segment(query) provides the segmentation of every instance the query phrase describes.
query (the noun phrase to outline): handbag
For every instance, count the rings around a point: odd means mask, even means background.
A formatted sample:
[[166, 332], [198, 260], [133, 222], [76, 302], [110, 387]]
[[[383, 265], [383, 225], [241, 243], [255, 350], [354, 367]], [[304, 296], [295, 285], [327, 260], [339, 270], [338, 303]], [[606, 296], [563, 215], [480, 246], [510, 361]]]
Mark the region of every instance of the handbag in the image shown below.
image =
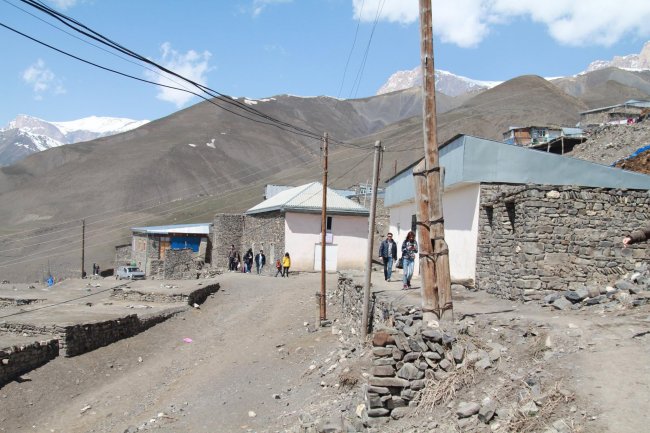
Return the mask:
[[396, 268], [401, 269], [403, 269], [403, 257], [400, 257], [397, 261]]

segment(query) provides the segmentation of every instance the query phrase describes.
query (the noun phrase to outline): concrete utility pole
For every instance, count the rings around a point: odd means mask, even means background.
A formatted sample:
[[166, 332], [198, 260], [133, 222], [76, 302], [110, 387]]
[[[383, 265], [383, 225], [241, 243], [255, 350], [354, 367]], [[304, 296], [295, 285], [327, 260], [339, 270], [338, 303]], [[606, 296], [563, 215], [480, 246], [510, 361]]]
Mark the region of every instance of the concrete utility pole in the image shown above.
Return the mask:
[[327, 221], [327, 187], [328, 165], [328, 134], [325, 132], [323, 139], [323, 155], [324, 159], [323, 166], [322, 214], [321, 228], [322, 226], [321, 235], [321, 287], [319, 303], [320, 309], [320, 319], [321, 323], [326, 320], [326, 243]]
[[82, 219], [82, 235], [81, 256], [81, 278], [85, 278], [85, 262], [84, 264], [85, 258], [85, 219]]
[[[453, 306], [451, 296], [451, 283], [449, 269], [448, 248], [444, 238], [444, 223], [442, 201], [443, 186], [441, 180], [437, 139], [437, 132], [434, 67], [431, 0], [419, 0], [420, 10], [421, 44], [421, 58], [423, 78], [423, 125], [425, 158], [424, 166], [414, 171], [416, 183], [418, 206], [418, 233], [420, 242], [422, 278], [422, 290], [424, 321], [431, 320], [434, 313], [439, 319], [452, 320]], [[423, 213], [425, 205], [428, 209], [426, 219]], [[423, 196], [425, 186], [428, 195]], [[433, 276], [429, 269], [433, 264]], [[421, 179], [424, 175], [424, 186]], [[437, 292], [438, 296], [433, 295]]]
[[376, 205], [380, 163], [381, 145], [381, 141], [376, 141], [374, 147], [373, 177], [372, 180], [372, 191], [370, 208], [368, 240], [367, 256], [364, 283], [364, 293], [362, 313], [362, 337], [365, 338], [368, 333], [368, 324], [371, 278], [373, 245], [375, 226]]

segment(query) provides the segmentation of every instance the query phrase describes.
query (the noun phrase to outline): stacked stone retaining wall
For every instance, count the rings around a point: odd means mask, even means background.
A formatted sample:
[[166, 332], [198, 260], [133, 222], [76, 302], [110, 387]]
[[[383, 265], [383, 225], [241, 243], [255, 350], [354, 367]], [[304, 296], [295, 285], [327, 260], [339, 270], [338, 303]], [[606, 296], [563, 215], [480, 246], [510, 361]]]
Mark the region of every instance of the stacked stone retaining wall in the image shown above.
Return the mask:
[[500, 296], [513, 299], [539, 292], [574, 289], [590, 283], [604, 283], [616, 281], [620, 276], [632, 270], [639, 260], [650, 260], [650, 249], [645, 244], [622, 249], [622, 237], [633, 230], [646, 225], [650, 214], [650, 197], [649, 192], [598, 188], [537, 186], [481, 185], [481, 206], [479, 210], [479, 227], [477, 265], [477, 287]]
[[36, 342], [27, 345], [15, 346], [10, 347], [0, 350], [0, 387], [19, 376], [43, 365], [58, 356], [59, 352], [59, 342], [56, 338], [44, 341]]

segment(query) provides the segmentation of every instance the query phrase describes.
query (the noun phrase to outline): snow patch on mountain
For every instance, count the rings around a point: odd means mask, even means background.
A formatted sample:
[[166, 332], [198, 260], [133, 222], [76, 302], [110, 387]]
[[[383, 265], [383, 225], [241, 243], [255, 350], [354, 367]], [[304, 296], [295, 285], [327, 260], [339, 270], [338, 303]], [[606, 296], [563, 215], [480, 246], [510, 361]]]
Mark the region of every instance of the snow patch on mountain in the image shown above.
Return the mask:
[[64, 122], [49, 122], [35, 117], [24, 115], [19, 115], [4, 128], [0, 128], [0, 166], [12, 164], [30, 154], [66, 144], [70, 144], [125, 132], [136, 128], [148, 123], [148, 119], [140, 121], [129, 119], [92, 116], [77, 120]]
[[[436, 90], [449, 96], [458, 96], [470, 92], [488, 89], [496, 86], [502, 83], [501, 81], [487, 81], [477, 80], [457, 75], [445, 70], [435, 70], [435, 84]], [[400, 71], [393, 74], [383, 86], [378, 90], [377, 95], [383, 94], [421, 85], [422, 79], [421, 68], [417, 66], [414, 70]]]
[[616, 56], [611, 60], [597, 60], [591, 63], [582, 74], [610, 67], [616, 67], [622, 69], [633, 71], [637, 71], [650, 70], [650, 40], [644, 44], [644, 45], [639, 54], [633, 54], [622, 56]]

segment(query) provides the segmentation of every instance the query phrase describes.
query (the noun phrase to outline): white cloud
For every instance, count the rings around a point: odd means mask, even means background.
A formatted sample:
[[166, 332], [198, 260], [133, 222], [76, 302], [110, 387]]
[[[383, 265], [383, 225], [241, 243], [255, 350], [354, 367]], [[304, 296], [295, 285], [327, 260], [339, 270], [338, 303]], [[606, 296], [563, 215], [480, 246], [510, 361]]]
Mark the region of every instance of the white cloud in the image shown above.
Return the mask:
[[[193, 81], [203, 85], [207, 85], [207, 73], [212, 69], [209, 65], [209, 60], [211, 57], [211, 53], [206, 51], [199, 53], [191, 49], [185, 53], [180, 53], [172, 48], [170, 42], [166, 42], [161, 45], [162, 58], [157, 63], [174, 72]], [[192, 94], [185, 92], [164, 87], [160, 87], [157, 96], [158, 99], [173, 103], [179, 108], [186, 104], [193, 96]], [[197, 89], [178, 78], [165, 74], [159, 75], [149, 71], [145, 71], [146, 76], [151, 80], [166, 85], [175, 87], [186, 88], [196, 93], [202, 93]]]
[[74, 6], [78, 3], [78, 0], [49, 0], [49, 3], [51, 3], [58, 7], [59, 9], [63, 9], [64, 10], [70, 8]]
[[275, 4], [290, 3], [294, 0], [253, 0], [252, 9], [252, 13], [253, 17], [259, 16], [267, 6]]
[[[543, 0], [454, 0], [453, 4], [447, 0], [432, 0], [434, 31], [443, 41], [465, 47], [476, 46], [488, 35], [492, 27], [505, 24], [516, 19], [529, 19], [545, 26], [550, 36], [561, 44], [578, 46], [595, 45], [609, 46], [628, 36], [647, 38], [650, 34], [650, 27], [646, 25], [650, 18], [650, 0], [622, 0], [614, 2], [610, 0]], [[405, 24], [418, 22], [419, 6], [417, 0], [352, 0], [354, 18], [367, 22], [373, 22], [380, 7], [382, 11], [380, 20]]]
[[32, 87], [35, 100], [42, 100], [45, 93], [58, 94], [66, 93], [66, 91], [61, 82], [50, 69], [46, 67], [45, 63], [42, 59], [38, 59], [35, 63], [28, 67], [22, 74], [22, 78], [24, 82]]

